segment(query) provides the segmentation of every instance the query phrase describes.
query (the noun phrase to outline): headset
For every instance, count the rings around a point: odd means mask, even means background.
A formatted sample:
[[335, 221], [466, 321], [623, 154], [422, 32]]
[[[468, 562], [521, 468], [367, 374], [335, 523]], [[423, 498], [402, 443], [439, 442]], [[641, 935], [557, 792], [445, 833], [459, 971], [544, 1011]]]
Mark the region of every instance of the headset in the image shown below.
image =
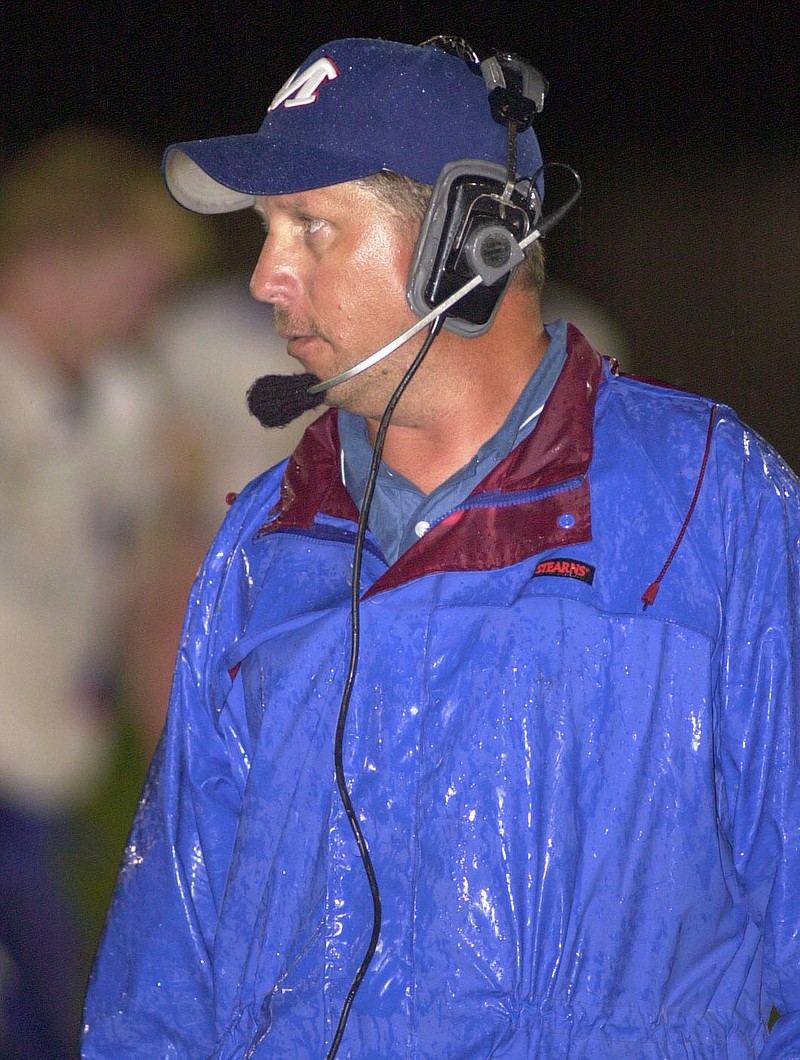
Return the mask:
[[482, 62], [468, 44], [460, 38], [434, 36], [421, 45], [438, 47], [464, 59], [476, 75], [482, 76], [489, 90], [489, 104], [493, 118], [509, 130], [507, 165], [466, 158], [446, 165], [437, 179], [414, 252], [407, 287], [407, 300], [417, 316], [424, 317], [478, 274], [482, 281], [448, 312], [444, 324], [446, 329], [471, 337], [483, 334], [490, 326], [515, 269], [525, 257], [518, 244], [535, 228], [542, 216], [540, 191], [534, 180], [542, 174], [521, 178], [516, 173], [516, 134], [529, 127], [543, 107], [549, 85], [539, 71], [512, 53], [497, 53]]

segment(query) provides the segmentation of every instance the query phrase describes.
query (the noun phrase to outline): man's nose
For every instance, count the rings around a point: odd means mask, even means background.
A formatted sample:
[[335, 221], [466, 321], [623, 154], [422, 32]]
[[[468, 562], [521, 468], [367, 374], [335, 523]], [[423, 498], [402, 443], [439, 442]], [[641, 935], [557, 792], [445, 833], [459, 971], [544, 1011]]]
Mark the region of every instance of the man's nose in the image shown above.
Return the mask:
[[261, 301], [274, 304], [284, 304], [289, 301], [297, 287], [297, 278], [288, 261], [285, 254], [281, 254], [278, 242], [268, 235], [264, 243], [250, 281], [250, 291], [254, 298]]

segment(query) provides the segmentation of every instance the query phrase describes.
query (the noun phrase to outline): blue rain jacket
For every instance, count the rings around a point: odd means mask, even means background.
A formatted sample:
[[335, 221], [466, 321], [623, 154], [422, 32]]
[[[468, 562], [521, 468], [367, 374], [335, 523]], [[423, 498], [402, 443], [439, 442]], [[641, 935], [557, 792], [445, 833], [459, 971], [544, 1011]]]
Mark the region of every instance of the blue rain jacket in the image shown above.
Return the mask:
[[[364, 558], [360, 656], [344, 744], [346, 773], [380, 885], [385, 917], [377, 954], [356, 997], [339, 1057], [423, 1060], [800, 1057], [800, 929], [798, 607], [799, 484], [778, 457], [729, 410], [690, 395], [620, 377], [570, 327], [568, 360], [536, 429], [463, 503], [389, 568], [370, 538]], [[365, 874], [334, 784], [332, 742], [349, 654], [349, 594], [356, 510], [341, 482], [335, 412], [314, 424], [289, 462], [253, 482], [234, 503], [193, 589], [166, 727], [133, 829], [87, 1000], [85, 1057], [323, 1058], [370, 935], [372, 907]], [[769, 1037], [765, 1026], [773, 1004], [783, 1013]]]

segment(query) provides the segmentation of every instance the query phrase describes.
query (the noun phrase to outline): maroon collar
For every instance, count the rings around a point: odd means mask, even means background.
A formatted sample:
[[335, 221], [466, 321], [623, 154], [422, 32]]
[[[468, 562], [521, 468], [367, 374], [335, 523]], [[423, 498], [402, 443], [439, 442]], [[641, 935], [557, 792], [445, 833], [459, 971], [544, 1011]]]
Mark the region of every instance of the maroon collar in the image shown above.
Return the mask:
[[[469, 497], [478, 504], [458, 511], [438, 524], [398, 559], [370, 590], [369, 595], [425, 574], [445, 570], [482, 570], [505, 566], [547, 549], [591, 539], [589, 484], [586, 474], [592, 456], [594, 406], [602, 375], [602, 358], [573, 325], [567, 325], [567, 359], [534, 431], [486, 476]], [[309, 528], [319, 513], [355, 522], [359, 513], [341, 479], [340, 452], [336, 409], [330, 409], [308, 428], [285, 469], [279, 502], [261, 533], [271, 533], [284, 528]], [[480, 504], [481, 494], [519, 495], [517, 504]], [[525, 518], [520, 518], [520, 504], [526, 508]]]
[[563, 368], [545, 405], [535, 429], [524, 442], [515, 448], [474, 490], [473, 494], [499, 490], [503, 492], [544, 488], [585, 474], [591, 460], [593, 448], [593, 420], [597, 391], [602, 375], [602, 358], [571, 323], [567, 328], [567, 357]]

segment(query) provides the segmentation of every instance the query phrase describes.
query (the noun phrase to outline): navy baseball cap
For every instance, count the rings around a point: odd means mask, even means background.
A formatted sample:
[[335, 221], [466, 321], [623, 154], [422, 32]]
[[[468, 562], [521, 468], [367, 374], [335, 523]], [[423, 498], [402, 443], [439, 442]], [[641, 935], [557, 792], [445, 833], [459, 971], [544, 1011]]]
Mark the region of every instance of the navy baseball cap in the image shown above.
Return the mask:
[[[253, 206], [255, 196], [294, 193], [362, 178], [386, 169], [432, 185], [445, 164], [463, 159], [479, 159], [507, 165], [508, 130], [491, 116], [487, 83], [464, 59], [435, 46], [413, 45], [376, 39], [344, 39], [331, 42], [314, 51], [277, 93], [258, 132], [178, 143], [167, 148], [162, 166], [169, 193], [182, 205], [199, 213], [224, 213]], [[517, 172], [530, 178], [540, 170], [542, 159], [535, 133], [529, 128], [517, 136]]]

